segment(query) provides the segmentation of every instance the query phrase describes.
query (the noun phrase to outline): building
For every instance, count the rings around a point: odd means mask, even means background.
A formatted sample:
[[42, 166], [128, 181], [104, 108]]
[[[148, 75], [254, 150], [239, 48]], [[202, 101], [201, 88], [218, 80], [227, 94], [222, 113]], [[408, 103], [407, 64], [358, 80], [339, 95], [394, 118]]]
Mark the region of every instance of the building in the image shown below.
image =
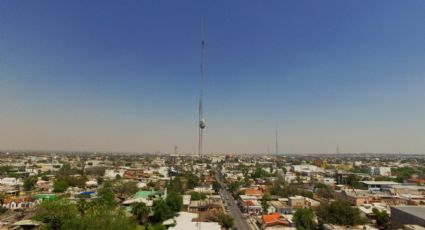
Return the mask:
[[356, 206], [367, 204], [371, 203], [374, 199], [374, 196], [371, 191], [367, 190], [363, 190], [353, 189], [351, 190], [342, 190], [339, 192], [335, 192], [335, 197], [340, 200], [342, 200]]
[[266, 230], [271, 229], [282, 229], [285, 227], [290, 227], [291, 225], [289, 221], [280, 214], [278, 213], [271, 213], [273, 214], [263, 215], [262, 218], [261, 229]]
[[[173, 226], [167, 229], [172, 230], [196, 230], [200, 229], [217, 230], [221, 230], [221, 226], [216, 222], [198, 222], [194, 221], [198, 218], [198, 214], [194, 213], [184, 212], [179, 212], [177, 217], [175, 217], [173, 221], [172, 220], [174, 226]], [[164, 226], [165, 224], [170, 221], [164, 221]], [[200, 226], [197, 225], [199, 224]]]
[[291, 207], [287, 204], [288, 202], [286, 198], [282, 198], [285, 199], [286, 199], [286, 201], [280, 200], [268, 201], [269, 207], [267, 211], [269, 213], [289, 214], [293, 213]]
[[242, 212], [243, 213], [251, 215], [261, 213], [262, 209], [261, 203], [258, 200], [256, 196], [240, 195], [238, 200], [238, 204]]
[[400, 229], [404, 227], [404, 225], [416, 225], [420, 226], [425, 227], [425, 207], [423, 206], [392, 206], [391, 209], [391, 215], [392, 229]]
[[401, 184], [396, 182], [390, 181], [359, 181], [366, 186], [368, 190], [377, 191], [381, 191], [386, 187], [395, 185], [399, 185]]
[[22, 184], [23, 183], [19, 179], [12, 177], [8, 177], [0, 179], [0, 184], [5, 185], [13, 186]]
[[373, 176], [389, 176], [387, 177], [391, 176], [391, 168], [389, 167], [378, 167], [370, 166], [369, 169], [369, 174]]

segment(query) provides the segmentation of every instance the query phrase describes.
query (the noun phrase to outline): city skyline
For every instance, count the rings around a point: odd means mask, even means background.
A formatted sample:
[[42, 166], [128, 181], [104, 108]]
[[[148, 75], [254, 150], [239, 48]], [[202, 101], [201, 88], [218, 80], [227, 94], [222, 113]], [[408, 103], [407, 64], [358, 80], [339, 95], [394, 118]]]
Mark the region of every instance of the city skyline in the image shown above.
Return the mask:
[[174, 145], [183, 153], [196, 153], [198, 140], [199, 55], [200, 19], [205, 17], [206, 56], [204, 109], [208, 125], [204, 135], [204, 153], [263, 153], [275, 146], [275, 128], [279, 133], [279, 149], [281, 153], [333, 153], [338, 145], [342, 153], [364, 152], [425, 153], [425, 55], [423, 43], [425, 36], [425, 2], [376, 1], [372, 2], [309, 1], [293, 2], [271, 1], [266, 3], [253, 1], [176, 2], [128, 1], [119, 5], [108, 1], [38, 2], [2, 1], [0, 5], [0, 96], [0, 150], [62, 150], [140, 152], [173, 152]]

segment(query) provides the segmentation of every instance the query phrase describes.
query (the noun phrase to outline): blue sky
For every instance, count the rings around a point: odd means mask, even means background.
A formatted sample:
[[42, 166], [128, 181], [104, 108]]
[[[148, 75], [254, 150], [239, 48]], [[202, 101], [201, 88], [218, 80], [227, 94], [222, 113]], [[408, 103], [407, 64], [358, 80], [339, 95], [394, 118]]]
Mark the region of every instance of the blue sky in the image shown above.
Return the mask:
[[200, 18], [205, 20], [206, 54], [205, 110], [207, 122], [205, 133], [205, 149], [207, 153], [224, 152], [260, 152], [273, 151], [275, 126], [279, 129], [280, 152], [298, 153], [333, 152], [338, 144], [342, 152], [406, 152], [425, 153], [425, 1], [410, 1], [218, 1], [6, 1], [0, 1], [0, 125], [3, 130], [0, 135], [0, 149], [81, 150], [155, 152], [171, 152], [176, 144], [181, 152], [196, 152], [197, 136], [197, 101], [199, 89]]

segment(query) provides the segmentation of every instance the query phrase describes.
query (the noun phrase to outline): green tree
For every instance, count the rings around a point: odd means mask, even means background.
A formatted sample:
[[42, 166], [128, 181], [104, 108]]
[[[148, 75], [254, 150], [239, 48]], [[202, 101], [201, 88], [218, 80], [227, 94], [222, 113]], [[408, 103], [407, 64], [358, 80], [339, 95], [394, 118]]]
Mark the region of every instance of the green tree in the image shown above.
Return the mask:
[[29, 191], [33, 189], [38, 179], [36, 176], [31, 176], [27, 178], [24, 182], [23, 186], [25, 191]]
[[199, 177], [192, 173], [189, 173], [187, 176], [187, 187], [188, 189], [192, 189], [196, 187], [197, 186], [199, 186], [200, 181]]
[[295, 213], [293, 217], [293, 221], [296, 223], [297, 229], [297, 230], [301, 230], [314, 229], [315, 226], [314, 221], [314, 214], [312, 209], [308, 208], [304, 208], [302, 209], [298, 209]]
[[346, 178], [346, 180], [347, 184], [351, 186], [356, 189], [366, 189], [366, 186], [364, 184], [360, 183], [361, 177], [360, 177], [356, 175], [352, 174], [350, 175]]
[[134, 203], [132, 206], [132, 213], [141, 225], [142, 224], [147, 223], [150, 212], [149, 208], [147, 207], [145, 203], [141, 202], [137, 202], [139, 203]]
[[221, 188], [221, 186], [219, 182], [215, 181], [214, 181], [212, 185], [215, 192], [218, 193]]
[[115, 199], [115, 195], [113, 191], [111, 182], [105, 182], [101, 188], [99, 188], [97, 194], [98, 192], [99, 202], [103, 204], [104, 204], [109, 207], [114, 207], [116, 204]]
[[172, 180], [171, 180], [167, 187], [167, 189], [169, 192], [173, 192], [184, 193], [185, 189], [183, 184], [182, 181], [181, 176], [177, 176]]
[[97, 208], [97, 203], [92, 201], [88, 201], [85, 199], [79, 199], [77, 203], [77, 208], [80, 213], [80, 214], [84, 215], [87, 211], [92, 210], [96, 208]]
[[355, 207], [351, 207], [349, 203], [337, 200], [337, 201], [333, 202], [329, 204], [321, 204], [317, 211], [317, 215], [319, 220], [322, 224], [327, 223], [341, 225], [348, 225], [350, 226], [367, 223], [367, 220], [361, 217], [359, 209]]
[[206, 199], [206, 195], [204, 193], [194, 192], [190, 192], [191, 198], [191, 200], [195, 201], [200, 200], [204, 200]]
[[413, 174], [418, 173], [416, 172], [418, 171], [411, 167], [400, 167], [396, 168], [392, 168], [392, 174], [396, 176], [396, 181], [401, 183], [410, 178]]
[[377, 210], [379, 209], [373, 208], [372, 210], [376, 218], [376, 222], [378, 226], [383, 227], [387, 227], [389, 222], [389, 216], [388, 214], [385, 210], [381, 211]]
[[45, 224], [45, 228], [55, 230], [63, 229], [63, 226], [69, 221], [75, 218], [78, 214], [76, 206], [72, 204], [67, 200], [59, 200], [55, 201], [46, 201], [42, 203], [38, 207], [35, 215], [33, 219], [44, 222]]
[[80, 218], [74, 218], [74, 221], [64, 227], [63, 229], [79, 229], [96, 230], [100, 229], [105, 230], [113, 230], [117, 229], [124, 230], [134, 230], [137, 225], [133, 218], [129, 218], [126, 214], [124, 210], [120, 209], [111, 209], [99, 207], [94, 210], [88, 212]]
[[328, 199], [334, 198], [333, 189], [329, 186], [324, 184], [318, 183], [320, 184], [316, 184], [315, 189], [315, 193], [321, 197]]
[[53, 186], [53, 192], [61, 193], [66, 191], [69, 186], [68, 182], [64, 180], [60, 179], [56, 180], [55, 179]]
[[166, 203], [170, 208], [173, 212], [178, 212], [182, 209], [183, 205], [183, 199], [182, 195], [179, 194], [175, 192], [170, 192], [167, 196], [165, 202], [166, 200]]
[[174, 215], [174, 213], [167, 204], [164, 200], [155, 200], [153, 203], [153, 217], [155, 222], [160, 223], [169, 218], [173, 217]]
[[220, 213], [218, 216], [218, 220], [220, 225], [227, 230], [230, 229], [232, 229], [234, 225], [234, 218], [229, 215], [224, 213]]
[[125, 182], [118, 185], [115, 189], [116, 193], [120, 195], [118, 196], [124, 197], [128, 197], [134, 194], [139, 190], [137, 186], [137, 182], [131, 181], [127, 182]]
[[270, 194], [266, 193], [265, 193], [262, 198], [261, 200], [262, 212], [264, 213], [268, 213], [267, 211], [269, 207], [269, 206], [268, 202], [272, 199], [271, 198]]

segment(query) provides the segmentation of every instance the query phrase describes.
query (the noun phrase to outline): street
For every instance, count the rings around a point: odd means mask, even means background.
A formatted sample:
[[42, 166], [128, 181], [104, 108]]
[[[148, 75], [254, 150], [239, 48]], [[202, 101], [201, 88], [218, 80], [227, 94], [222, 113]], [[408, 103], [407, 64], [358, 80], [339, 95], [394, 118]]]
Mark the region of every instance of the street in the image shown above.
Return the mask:
[[219, 182], [222, 188], [220, 191], [220, 195], [223, 197], [224, 201], [227, 205], [229, 214], [234, 218], [234, 225], [235, 229], [242, 230], [250, 230], [252, 229], [243, 216], [240, 210], [237, 206], [233, 197], [230, 193], [230, 192], [225, 189], [225, 185], [221, 177], [217, 171], [216, 174], [216, 178], [217, 182]]

